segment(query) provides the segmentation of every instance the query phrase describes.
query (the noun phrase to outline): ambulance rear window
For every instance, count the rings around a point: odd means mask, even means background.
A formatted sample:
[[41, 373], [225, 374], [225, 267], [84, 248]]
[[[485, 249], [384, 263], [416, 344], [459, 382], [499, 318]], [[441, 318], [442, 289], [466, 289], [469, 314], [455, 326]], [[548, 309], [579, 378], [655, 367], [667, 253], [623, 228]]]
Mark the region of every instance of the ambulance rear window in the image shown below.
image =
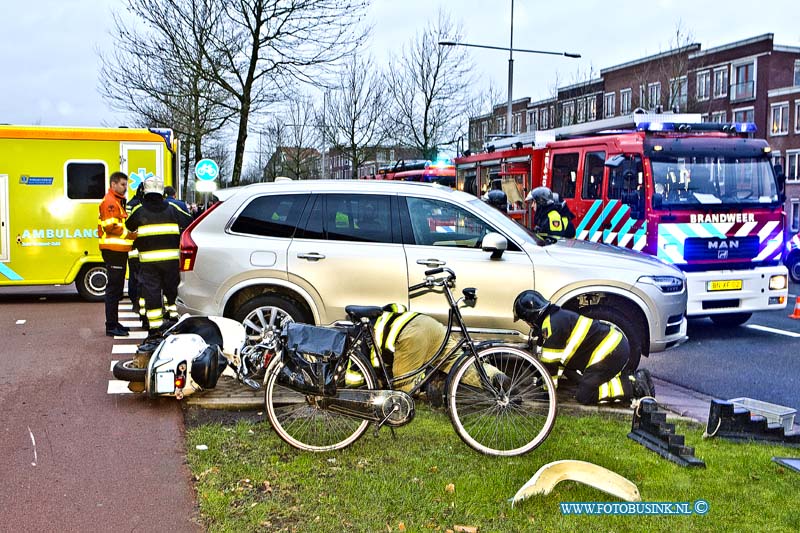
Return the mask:
[[106, 191], [106, 168], [104, 163], [100, 162], [69, 162], [66, 167], [67, 196], [69, 199], [84, 200], [99, 200], [103, 198]]

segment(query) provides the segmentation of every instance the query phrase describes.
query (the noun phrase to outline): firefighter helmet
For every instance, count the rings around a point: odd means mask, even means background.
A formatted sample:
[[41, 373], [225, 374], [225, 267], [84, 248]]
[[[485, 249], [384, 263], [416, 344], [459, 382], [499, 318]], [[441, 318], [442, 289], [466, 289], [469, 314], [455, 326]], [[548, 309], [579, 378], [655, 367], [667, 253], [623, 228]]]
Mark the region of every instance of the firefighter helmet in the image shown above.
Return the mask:
[[158, 194], [163, 196], [164, 192], [164, 185], [163, 181], [160, 177], [156, 176], [151, 176], [144, 180], [143, 192], [145, 195], [150, 194]]
[[521, 319], [533, 327], [539, 327], [546, 316], [548, 309], [552, 304], [538, 292], [533, 290], [527, 290], [522, 292], [516, 297], [513, 308], [513, 315], [514, 321]]
[[541, 186], [536, 188], [531, 191], [531, 198], [536, 204], [541, 206], [554, 204], [555, 200], [552, 192], [549, 188], [544, 186]]

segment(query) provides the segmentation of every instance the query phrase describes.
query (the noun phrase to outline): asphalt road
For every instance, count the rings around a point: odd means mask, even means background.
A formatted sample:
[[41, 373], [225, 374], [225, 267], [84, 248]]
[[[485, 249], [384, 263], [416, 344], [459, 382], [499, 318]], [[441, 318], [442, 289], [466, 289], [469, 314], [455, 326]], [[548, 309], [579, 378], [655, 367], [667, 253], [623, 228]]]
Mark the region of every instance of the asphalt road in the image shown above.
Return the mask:
[[190, 474], [185, 462], [182, 412], [175, 400], [151, 401], [132, 395], [108, 395], [112, 340], [104, 335], [103, 303], [84, 303], [71, 287], [51, 288], [34, 289], [0, 288], [0, 403], [3, 407], [0, 423], [0, 531], [152, 531], [156, 529], [199, 531]]
[[[800, 294], [800, 286], [790, 284], [790, 303], [785, 310], [757, 313], [743, 326], [730, 329], [720, 329], [708, 319], [689, 320], [688, 331], [689, 340], [679, 347], [643, 358], [641, 367], [650, 369], [654, 375], [666, 380], [721, 399], [747, 397], [794, 408], [800, 411], [800, 320], [793, 320], [787, 316], [793, 312], [796, 296]], [[755, 328], [764, 327], [780, 331], [770, 331]]]

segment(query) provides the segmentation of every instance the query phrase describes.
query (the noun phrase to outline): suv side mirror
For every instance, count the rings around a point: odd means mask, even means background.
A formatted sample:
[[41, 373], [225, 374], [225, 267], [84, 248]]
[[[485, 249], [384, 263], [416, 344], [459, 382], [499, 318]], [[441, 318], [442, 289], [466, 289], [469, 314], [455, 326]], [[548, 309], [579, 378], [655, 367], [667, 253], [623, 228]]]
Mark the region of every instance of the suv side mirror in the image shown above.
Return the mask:
[[508, 243], [506, 238], [498, 233], [490, 232], [483, 237], [482, 244], [482, 250], [488, 252], [492, 252], [491, 257], [493, 259], [499, 259], [507, 248]]

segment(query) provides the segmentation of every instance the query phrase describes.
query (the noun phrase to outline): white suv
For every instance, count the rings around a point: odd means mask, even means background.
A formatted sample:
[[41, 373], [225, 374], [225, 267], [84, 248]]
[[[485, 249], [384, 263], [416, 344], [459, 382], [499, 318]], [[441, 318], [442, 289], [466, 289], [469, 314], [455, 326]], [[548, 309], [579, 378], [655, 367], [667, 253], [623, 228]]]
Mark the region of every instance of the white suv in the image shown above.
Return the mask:
[[253, 336], [268, 326], [277, 327], [286, 319], [321, 324], [345, 318], [345, 305], [377, 305], [398, 302], [446, 321], [447, 305], [440, 293], [409, 297], [408, 287], [424, 280], [424, 271], [439, 266], [449, 266], [457, 274], [457, 289], [476, 287], [479, 295], [477, 306], [463, 310], [468, 326], [494, 334], [528, 334], [524, 322], [512, 322], [512, 303], [519, 292], [533, 288], [560, 306], [618, 324], [625, 332], [637, 355], [666, 349], [686, 339], [686, 295], [684, 275], [677, 269], [650, 256], [607, 245], [577, 240], [542, 240], [475, 197], [442, 186], [399, 182], [338, 180], [334, 181], [295, 181], [259, 184], [217, 192], [220, 200], [183, 234], [181, 248], [182, 279], [177, 303], [183, 313], [224, 315], [244, 322]]

